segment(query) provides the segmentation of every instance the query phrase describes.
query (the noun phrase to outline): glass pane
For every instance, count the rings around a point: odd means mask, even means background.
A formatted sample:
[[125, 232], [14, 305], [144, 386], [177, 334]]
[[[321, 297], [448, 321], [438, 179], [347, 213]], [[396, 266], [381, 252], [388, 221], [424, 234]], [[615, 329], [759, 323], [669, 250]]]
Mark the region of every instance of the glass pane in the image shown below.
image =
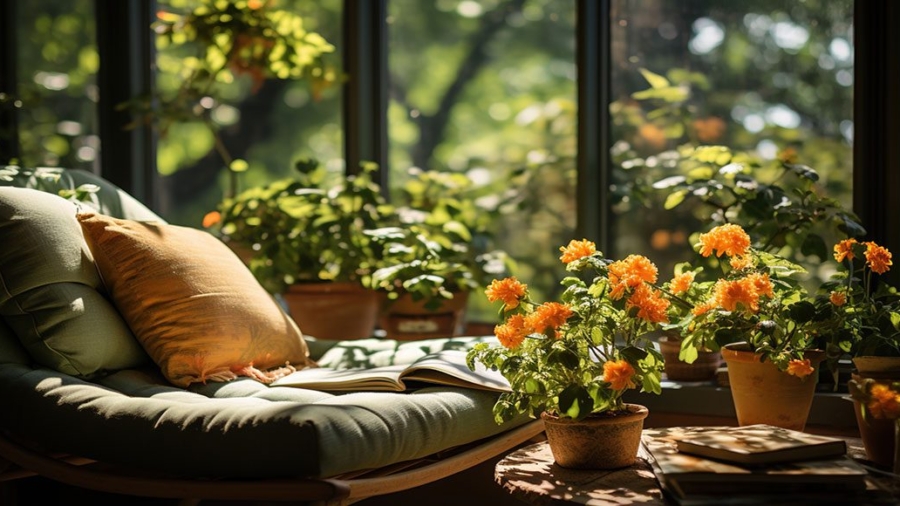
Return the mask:
[[56, 0], [37, 0], [17, 3], [17, 61], [18, 94], [22, 104], [18, 114], [21, 157], [20, 164], [27, 167], [44, 166], [91, 169], [95, 163], [99, 164], [99, 145], [96, 106], [98, 95], [96, 77], [99, 61], [97, 52], [93, 5], [91, 0], [60, 1]]
[[[390, 181], [392, 197], [398, 202], [412, 167], [466, 175], [474, 187], [469, 192], [480, 197], [477, 201], [491, 225], [490, 236], [517, 261], [516, 275], [527, 282], [539, 300], [554, 295], [562, 276], [557, 247], [571, 240], [575, 224], [574, 200], [576, 127], [575, 2], [571, 0], [491, 1], [451, 0], [391, 0], [388, 4], [389, 42], [388, 50], [390, 103], [388, 114]], [[489, 307], [481, 292], [470, 297], [469, 319], [496, 321], [496, 308]]]
[[[803, 184], [795, 169], [802, 165], [813, 168], [821, 176], [811, 189], [820, 195], [837, 199], [848, 210], [851, 204], [853, 57], [851, 0], [786, 0], [739, 2], [723, 0], [697, 0], [674, 2], [655, 0], [613, 0], [612, 5], [612, 91], [614, 197], [613, 208], [616, 252], [644, 253], [658, 262], [662, 277], [667, 279], [675, 262], [692, 258], [692, 234], [709, 227], [711, 212], [731, 213], [727, 192], [698, 187], [683, 193], [675, 176], [695, 177], [737, 161], [715, 177], [724, 181], [730, 169], [744, 170], [751, 165], [747, 160], [726, 157], [709, 163], [699, 163], [685, 147], [713, 145], [747, 153], [762, 165], [747, 174], [761, 184], [775, 182], [789, 189]], [[765, 228], [750, 231], [758, 245], [767, 245], [813, 269], [813, 277], [827, 277], [827, 272], [817, 272], [824, 245], [833, 243], [829, 236], [817, 248], [814, 241], [798, 245], [794, 233], [783, 236], [765, 235]], [[773, 201], [759, 207], [769, 212], [779, 205]], [[834, 230], [830, 222], [821, 231]], [[704, 153], [715, 158], [715, 150]]]
[[[240, 11], [195, 11], [197, 7], [213, 5], [210, 1], [188, 0], [159, 0], [157, 18], [157, 94], [173, 105], [156, 118], [160, 131], [157, 156], [158, 169], [161, 180], [161, 215], [171, 222], [199, 227], [205, 213], [213, 210], [223, 195], [291, 175], [295, 161], [302, 157], [312, 157], [335, 171], [344, 171], [340, 81], [342, 0], [294, 0], [233, 2], [218, 4], [227, 9], [244, 9]], [[335, 49], [320, 55], [326, 68], [324, 80], [310, 75], [308, 66], [300, 78], [289, 73], [300, 66], [274, 63], [283, 53], [281, 43], [299, 35], [302, 41], [316, 40], [310, 33], [318, 34]], [[213, 34], [221, 50], [205, 51], [207, 47], [186, 38], [184, 34], [198, 28], [205, 34]], [[261, 23], [302, 28], [273, 36]], [[210, 83], [193, 69], [216, 71], [216, 79]], [[227, 169], [229, 160], [243, 160], [234, 166], [245, 171], [233, 173]], [[205, 16], [210, 25], [192, 21], [190, 14]], [[177, 23], [171, 32], [165, 29], [167, 23]]]

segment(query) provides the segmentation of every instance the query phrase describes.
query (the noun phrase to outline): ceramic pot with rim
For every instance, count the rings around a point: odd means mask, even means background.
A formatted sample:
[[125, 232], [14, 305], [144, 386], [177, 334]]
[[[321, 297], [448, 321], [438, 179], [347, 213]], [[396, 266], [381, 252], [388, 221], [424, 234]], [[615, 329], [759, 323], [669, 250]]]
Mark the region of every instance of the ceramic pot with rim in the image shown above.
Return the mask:
[[821, 350], [810, 350], [804, 353], [805, 358], [809, 359], [814, 369], [813, 373], [803, 378], [799, 378], [780, 370], [770, 362], [761, 360], [761, 356], [751, 351], [747, 343], [731, 343], [722, 348], [721, 353], [727, 365], [730, 387], [739, 425], [767, 424], [800, 431], [804, 430], [815, 393], [819, 366], [825, 355]]
[[660, 351], [664, 358], [664, 366], [667, 379], [674, 381], [711, 381], [715, 379], [717, 371], [722, 361], [721, 353], [717, 351], [700, 351], [696, 360], [691, 363], [683, 362], [679, 357], [681, 342], [679, 338], [663, 334], [658, 340]]
[[410, 294], [404, 294], [394, 301], [388, 301], [379, 320], [380, 326], [386, 333], [388, 339], [405, 341], [451, 337], [461, 335], [463, 331], [469, 292], [455, 292], [453, 299], [443, 300], [439, 309], [426, 309], [424, 301], [415, 301]]
[[[886, 469], [892, 469], [894, 465], [896, 444], [896, 420], [875, 418], [858, 400], [854, 399], [854, 410], [861, 438], [867, 455], [867, 459]], [[900, 357], [861, 356], [852, 358], [857, 371], [851, 376], [855, 380], [870, 378], [888, 383], [900, 380]]]
[[383, 295], [375, 290], [367, 289], [358, 283], [348, 282], [324, 282], [320, 283], [300, 283], [289, 286], [283, 295], [291, 316], [304, 334], [321, 339], [336, 340], [354, 340], [372, 337], [380, 311]]
[[615, 469], [630, 466], [635, 462], [640, 444], [644, 420], [649, 412], [646, 407], [635, 404], [626, 404], [626, 410], [622, 412], [609, 412], [590, 415], [584, 419], [578, 421], [567, 418], [560, 418], [545, 412], [541, 414], [550, 448], [556, 463], [562, 467], [580, 469]]

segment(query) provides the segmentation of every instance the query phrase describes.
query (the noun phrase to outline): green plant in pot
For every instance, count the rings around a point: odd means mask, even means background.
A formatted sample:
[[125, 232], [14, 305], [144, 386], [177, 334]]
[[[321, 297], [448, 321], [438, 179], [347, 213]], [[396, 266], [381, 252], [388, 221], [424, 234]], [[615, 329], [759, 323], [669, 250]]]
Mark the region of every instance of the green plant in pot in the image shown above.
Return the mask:
[[491, 248], [490, 217], [469, 193], [473, 185], [465, 175], [414, 170], [404, 186], [405, 205], [397, 209], [400, 225], [370, 230], [366, 232], [382, 249], [383, 266], [374, 272], [371, 279], [373, 287], [384, 292], [388, 299], [381, 325], [390, 338], [406, 340], [452, 336], [463, 332], [465, 314], [470, 292], [486, 286], [487, 280], [505, 274], [511, 266], [506, 253], [501, 250]]
[[560, 282], [564, 289], [559, 302], [538, 302], [532, 299], [527, 286], [513, 277], [493, 281], [486, 291], [489, 300], [503, 303], [500, 313], [503, 321], [494, 331], [500, 345], [479, 343], [467, 355], [469, 368], [474, 368], [477, 363], [499, 371], [510, 383], [511, 391], [500, 396], [493, 409], [496, 421], [501, 422], [523, 414], [544, 419], [550, 446], [557, 464], [566, 467], [625, 467], [635, 460], [644, 418], [648, 413], [646, 407], [624, 403], [623, 394], [631, 388], [659, 394], [663, 359], [653, 344], [653, 334], [667, 319], [666, 312], [671, 300], [657, 287], [657, 268], [645, 257], [635, 254], [617, 262], [605, 258], [589, 240], [571, 242], [562, 249], [561, 259], [570, 275]]
[[[249, 267], [263, 286], [273, 294], [283, 294], [292, 315], [306, 334], [325, 339], [354, 339], [372, 336], [380, 305], [380, 295], [369, 288], [372, 274], [380, 264], [381, 247], [363, 230], [385, 226], [394, 219], [393, 209], [385, 201], [372, 177], [377, 168], [374, 164], [363, 164], [358, 175], [330, 172], [314, 160], [301, 160], [296, 163], [297, 176], [246, 190], [234, 197], [225, 199], [218, 208], [219, 220], [215, 225], [226, 242], [239, 245], [249, 254]], [[348, 323], [356, 325], [352, 328], [343, 328]]]
[[834, 359], [846, 354], [850, 355], [860, 370], [867, 369], [866, 365], [860, 365], [871, 357], [876, 362], [895, 362], [893, 374], [900, 380], [900, 295], [896, 288], [883, 281], [880, 276], [889, 271], [892, 264], [892, 255], [889, 250], [873, 242], [847, 239], [837, 243], [834, 247], [834, 258], [844, 269], [837, 272], [832, 279], [822, 284], [815, 301], [816, 308], [817, 332], [821, 337], [829, 357]]

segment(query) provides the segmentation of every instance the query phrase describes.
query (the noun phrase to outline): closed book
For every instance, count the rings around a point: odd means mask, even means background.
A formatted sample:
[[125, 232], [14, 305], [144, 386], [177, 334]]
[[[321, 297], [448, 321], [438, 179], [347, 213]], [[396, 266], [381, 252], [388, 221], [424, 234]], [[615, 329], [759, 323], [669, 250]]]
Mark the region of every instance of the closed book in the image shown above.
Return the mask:
[[828, 500], [837, 499], [853, 501], [861, 497], [871, 498], [867, 479], [868, 473], [863, 467], [847, 456], [756, 466], [741, 465], [682, 452], [677, 449], [677, 441], [692, 439], [702, 432], [723, 430], [723, 427], [671, 427], [644, 430], [643, 442], [662, 490], [682, 504], [702, 504], [709, 501], [713, 504], [762, 504], [774, 496], [791, 497], [815, 497]]
[[739, 427], [723, 427], [694, 432], [676, 441], [676, 445], [679, 452], [745, 465], [763, 465], [844, 456], [847, 450], [846, 444], [842, 439], [820, 435], [816, 435], [769, 425], [759, 424]]

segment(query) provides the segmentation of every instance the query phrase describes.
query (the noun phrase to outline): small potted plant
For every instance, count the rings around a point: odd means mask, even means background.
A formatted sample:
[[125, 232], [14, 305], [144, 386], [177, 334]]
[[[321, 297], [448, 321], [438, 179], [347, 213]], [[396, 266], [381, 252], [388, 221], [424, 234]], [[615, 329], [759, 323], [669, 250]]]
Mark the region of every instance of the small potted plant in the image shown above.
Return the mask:
[[855, 402], [857, 420], [868, 458], [889, 467], [893, 464], [894, 450], [893, 424], [872, 410], [878, 408], [880, 400], [891, 400], [888, 384], [900, 382], [900, 292], [879, 278], [892, 266], [892, 256], [889, 250], [871, 241], [861, 242], [854, 239], [846, 239], [834, 245], [834, 259], [846, 268], [836, 273], [832, 279], [822, 284], [816, 300], [816, 329], [827, 355], [828, 363], [834, 375], [838, 373], [837, 362], [842, 356], [849, 355], [855, 367], [848, 388]]
[[604, 257], [589, 240], [570, 242], [562, 251], [561, 260], [572, 275], [563, 279], [561, 301], [539, 303], [531, 298], [527, 286], [514, 278], [493, 281], [486, 291], [489, 300], [503, 302], [500, 311], [503, 323], [494, 328], [500, 346], [480, 342], [467, 355], [470, 369], [478, 363], [501, 372], [510, 382], [511, 392], [502, 394], [493, 408], [498, 423], [523, 414], [544, 419], [550, 446], [557, 464], [566, 467], [611, 468], [628, 466], [634, 461], [647, 408], [625, 403], [622, 397], [627, 389], [636, 389], [659, 394], [663, 359], [653, 344], [652, 334], [667, 320], [668, 297], [656, 287], [657, 269], [647, 258], [635, 255], [614, 262]]
[[246, 190], [235, 197], [225, 199], [212, 219], [206, 221], [205, 225], [217, 227], [223, 240], [243, 246], [249, 254], [249, 268], [270, 293], [283, 295], [292, 315], [306, 334], [325, 339], [354, 339], [372, 336], [380, 306], [380, 295], [369, 288], [371, 275], [379, 267], [380, 245], [372, 241], [363, 230], [383, 226], [394, 219], [392, 208], [386, 203], [372, 177], [376, 167], [372, 164], [364, 164], [359, 175], [346, 176], [329, 172], [314, 160], [301, 160], [296, 163], [297, 176]]
[[[806, 272], [803, 268], [780, 257], [753, 248], [748, 234], [737, 224], [725, 224], [699, 236], [699, 254], [704, 257], [717, 259], [724, 274], [709, 287], [708, 296], [691, 310], [691, 317], [682, 322], [684, 348], [694, 347], [701, 343], [708, 346], [721, 346], [723, 357], [728, 367], [729, 381], [739, 424], [765, 423], [803, 431], [815, 389], [817, 375], [813, 374], [824, 357], [824, 352], [816, 349], [816, 339], [813, 332], [815, 312], [814, 304], [806, 298], [806, 291], [794, 276]], [[780, 396], [772, 396], [771, 391], [780, 391]]]
[[471, 180], [461, 174], [427, 172], [414, 169], [403, 188], [406, 205], [397, 208], [400, 225], [366, 231], [373, 241], [382, 248], [382, 266], [371, 276], [372, 286], [386, 294], [387, 299], [381, 325], [391, 339], [409, 340], [443, 337], [458, 335], [464, 331], [466, 309], [470, 292], [485, 287], [488, 280], [505, 274], [510, 267], [505, 251], [491, 247], [490, 213], [478, 204], [470, 192], [474, 188]]
[[[860, 373], [892, 373], [900, 380], [900, 295], [896, 288], [882, 281], [879, 276], [889, 271], [892, 264], [892, 254], [888, 249], [870, 241], [860, 242], [855, 239], [846, 239], [834, 245], [834, 259], [847, 269], [838, 271], [832, 279], [822, 284], [816, 300], [818, 331], [825, 341], [824, 347], [831, 362], [846, 353], [851, 356]], [[888, 363], [887, 371], [881, 366]]]

